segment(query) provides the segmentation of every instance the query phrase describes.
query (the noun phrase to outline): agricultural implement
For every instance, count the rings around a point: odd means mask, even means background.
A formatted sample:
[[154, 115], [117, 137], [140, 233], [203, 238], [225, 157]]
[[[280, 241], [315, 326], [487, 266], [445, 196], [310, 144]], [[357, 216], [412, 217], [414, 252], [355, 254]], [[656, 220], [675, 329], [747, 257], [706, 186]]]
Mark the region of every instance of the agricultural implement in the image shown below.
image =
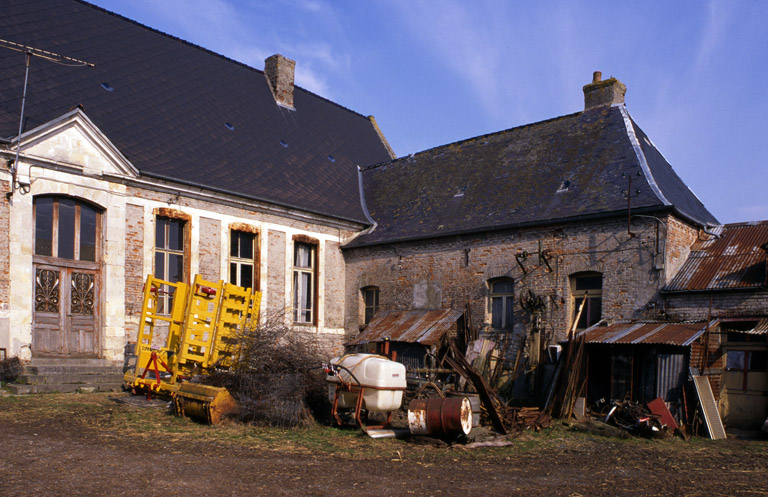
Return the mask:
[[225, 388], [204, 385], [190, 382], [193, 376], [231, 369], [237, 353], [238, 337], [257, 321], [261, 294], [229, 283], [206, 281], [197, 274], [192, 285], [164, 281], [149, 275], [144, 285], [142, 310], [137, 338], [136, 351], [137, 356], [135, 368], [124, 375], [125, 382], [135, 392], [172, 398], [176, 416], [187, 416], [212, 424], [218, 424], [226, 414], [236, 409], [236, 402]]

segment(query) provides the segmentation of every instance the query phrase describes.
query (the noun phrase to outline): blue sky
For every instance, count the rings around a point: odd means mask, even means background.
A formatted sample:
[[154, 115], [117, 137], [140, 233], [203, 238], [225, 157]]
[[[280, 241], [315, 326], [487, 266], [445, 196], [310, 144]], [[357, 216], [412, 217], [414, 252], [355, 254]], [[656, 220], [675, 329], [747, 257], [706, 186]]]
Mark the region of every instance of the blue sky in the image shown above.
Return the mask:
[[547, 1], [373, 0], [369, 1], [281, 0], [91, 0], [102, 7], [262, 70], [264, 58], [278, 52], [296, 61], [296, 84], [360, 113], [374, 116], [398, 156], [483, 134], [583, 110], [582, 86], [590, 82], [594, 70], [619, 78], [627, 87], [627, 110], [712, 213], [723, 223], [768, 219], [768, 91], [768, 0], [597, 1]]

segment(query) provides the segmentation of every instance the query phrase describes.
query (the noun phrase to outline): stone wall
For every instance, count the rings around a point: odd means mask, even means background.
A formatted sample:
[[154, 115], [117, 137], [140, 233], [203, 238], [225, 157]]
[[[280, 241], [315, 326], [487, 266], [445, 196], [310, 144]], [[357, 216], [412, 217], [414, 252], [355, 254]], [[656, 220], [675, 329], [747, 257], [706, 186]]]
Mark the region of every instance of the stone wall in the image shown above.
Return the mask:
[[[222, 278], [222, 244], [221, 221], [204, 217], [200, 217], [200, 234], [198, 246], [199, 256], [199, 266], [198, 273], [205, 279], [211, 281], [217, 281]], [[224, 256], [228, 253], [225, 249]]]
[[658, 220], [644, 217], [634, 219], [628, 234], [626, 218], [619, 218], [468, 236], [462, 236], [345, 250], [347, 301], [346, 331], [349, 337], [356, 335], [363, 320], [360, 288], [367, 286], [380, 287], [380, 309], [433, 308], [451, 308], [462, 310], [469, 304], [474, 325], [493, 337], [494, 331], [490, 325], [489, 281], [501, 277], [513, 278], [515, 290], [514, 335], [524, 335], [530, 331], [533, 316], [521, 306], [521, 297], [532, 295], [541, 297], [545, 304], [540, 323], [545, 338], [554, 341], [565, 337], [573, 315], [570, 278], [575, 272], [594, 271], [603, 274], [602, 317], [609, 320], [658, 317], [656, 306], [651, 304], [666, 281], [666, 274], [659, 260], [665, 250], [677, 256], [685, 251], [676, 245], [689, 243], [684, 235], [667, 241], [663, 223], [669, 226], [671, 218]]
[[129, 341], [135, 341], [137, 334], [137, 329], [142, 307], [144, 275], [144, 215], [142, 206], [127, 204], [126, 209], [125, 248], [125, 304], [126, 326], [126, 336]]

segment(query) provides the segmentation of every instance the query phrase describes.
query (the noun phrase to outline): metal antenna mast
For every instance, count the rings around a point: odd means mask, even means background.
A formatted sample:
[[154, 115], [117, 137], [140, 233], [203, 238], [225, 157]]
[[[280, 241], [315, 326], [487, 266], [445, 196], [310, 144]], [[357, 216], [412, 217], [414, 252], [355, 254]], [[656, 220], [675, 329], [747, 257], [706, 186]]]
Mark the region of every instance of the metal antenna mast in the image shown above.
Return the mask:
[[[20, 150], [20, 144], [23, 125], [29, 73], [31, 58], [33, 56], [37, 57], [62, 65], [77, 67], [94, 67], [95, 64], [48, 51], [2, 39], [0, 39], [0, 47], [21, 52], [25, 54], [25, 75], [18, 134], [16, 138], [16, 152], [14, 162], [11, 168], [12, 178], [12, 189], [6, 196], [10, 199], [15, 191], [20, 188], [17, 178], [17, 174]], [[22, 195], [28, 191], [28, 184], [27, 191], [22, 191]]]

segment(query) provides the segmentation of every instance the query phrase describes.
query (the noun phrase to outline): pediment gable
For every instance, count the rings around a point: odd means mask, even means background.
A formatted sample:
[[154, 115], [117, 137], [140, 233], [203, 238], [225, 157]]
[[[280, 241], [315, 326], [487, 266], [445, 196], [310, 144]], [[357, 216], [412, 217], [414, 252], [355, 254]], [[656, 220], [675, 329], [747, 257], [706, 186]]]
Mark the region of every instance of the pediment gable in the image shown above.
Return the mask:
[[23, 134], [21, 138], [21, 152], [25, 160], [59, 167], [63, 166], [80, 170], [85, 174], [98, 176], [111, 175], [134, 177], [138, 176], [138, 171], [86, 115], [82, 110], [78, 108], [60, 117]]

